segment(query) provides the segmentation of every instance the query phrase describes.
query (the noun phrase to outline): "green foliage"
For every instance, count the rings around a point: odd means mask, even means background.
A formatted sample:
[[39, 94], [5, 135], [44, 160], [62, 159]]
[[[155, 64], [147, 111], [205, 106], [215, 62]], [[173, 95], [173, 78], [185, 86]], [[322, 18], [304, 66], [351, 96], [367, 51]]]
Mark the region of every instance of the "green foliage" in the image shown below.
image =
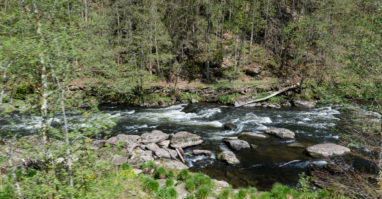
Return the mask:
[[143, 169], [148, 169], [146, 168], [155, 169], [156, 167], [156, 166], [154, 162], [155, 161], [149, 160], [151, 161], [148, 161], [142, 164], [141, 167]]
[[130, 170], [131, 169], [131, 165], [127, 163], [123, 163], [121, 166], [121, 169], [124, 170]]
[[192, 93], [186, 93], [182, 92], [181, 94], [180, 92], [180, 96], [183, 101], [187, 101], [191, 102], [193, 100], [199, 100], [200, 98], [198, 94]]
[[232, 188], [230, 187], [226, 188], [225, 188], [218, 194], [217, 198], [220, 199], [229, 199], [230, 194], [232, 190]]
[[175, 177], [175, 173], [171, 170], [167, 172], [166, 177], [169, 178], [174, 178]]
[[159, 188], [159, 184], [156, 180], [149, 177], [145, 177], [142, 182], [143, 184], [144, 189], [149, 192], [157, 192]]
[[0, 186], [0, 198], [5, 199], [10, 199], [14, 198], [15, 194], [13, 188], [10, 184], [7, 183], [6, 185]]
[[166, 187], [170, 187], [174, 186], [174, 180], [170, 178], [166, 179], [165, 185]]
[[165, 188], [161, 188], [157, 193], [157, 198], [160, 199], [176, 199], [178, 196], [178, 194], [176, 190], [174, 189], [176, 188], [170, 187], [163, 187]]
[[237, 93], [233, 94], [223, 95], [219, 96], [218, 101], [223, 104], [234, 104], [234, 103], [239, 96], [240, 98], [240, 94]]
[[270, 97], [269, 102], [272, 103], [279, 104], [283, 102], [285, 102], [285, 100], [284, 96], [276, 96], [271, 98]]
[[166, 169], [162, 167], [160, 167], [155, 171], [154, 176], [156, 179], [157, 179], [161, 178], [162, 180], [165, 176], [166, 178], [166, 173], [167, 173]]
[[190, 177], [187, 178], [185, 182], [186, 189], [190, 192], [193, 192], [194, 191], [196, 187], [194, 179], [190, 176]]
[[189, 175], [189, 171], [186, 169], [182, 169], [177, 176], [178, 181], [179, 180], [183, 180], [182, 181], [187, 179], [187, 178]]
[[206, 199], [212, 192], [211, 188], [209, 186], [203, 185], [201, 186], [197, 189], [195, 194], [196, 198], [201, 199]]

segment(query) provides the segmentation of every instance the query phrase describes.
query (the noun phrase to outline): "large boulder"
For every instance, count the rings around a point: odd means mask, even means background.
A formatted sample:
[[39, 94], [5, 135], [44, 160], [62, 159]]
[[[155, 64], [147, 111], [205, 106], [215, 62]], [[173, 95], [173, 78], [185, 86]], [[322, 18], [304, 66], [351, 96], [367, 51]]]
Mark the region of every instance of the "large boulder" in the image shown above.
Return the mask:
[[229, 164], [239, 164], [240, 162], [237, 158], [235, 154], [231, 151], [224, 151], [218, 154], [218, 158], [219, 160], [223, 160], [227, 162]]
[[152, 151], [148, 151], [137, 148], [132, 153], [132, 155], [128, 161], [128, 163], [134, 166], [140, 166], [141, 164], [151, 160], [154, 160], [153, 156], [153, 152]]
[[107, 143], [112, 145], [125, 144], [126, 142], [133, 143], [140, 143], [141, 139], [141, 137], [137, 135], [132, 135], [120, 134], [116, 136], [114, 136], [105, 141]]
[[307, 148], [307, 151], [311, 156], [316, 157], [328, 157], [336, 155], [343, 155], [350, 152], [351, 151], [349, 148], [339, 145], [331, 143], [324, 143], [322, 144], [318, 144], [311, 146]]
[[287, 139], [294, 139], [295, 137], [295, 133], [292, 131], [288, 129], [282, 128], [270, 128], [265, 131], [265, 133], [276, 136], [280, 138]]
[[160, 158], [169, 158], [169, 159], [171, 158], [171, 154], [165, 149], [161, 148], [156, 144], [155, 143], [151, 143], [145, 146], [145, 147], [151, 151], [157, 156]]
[[314, 108], [316, 106], [316, 102], [315, 101], [311, 101], [298, 99], [296, 100], [293, 101], [293, 102], [296, 107], [305, 108]]
[[231, 149], [238, 151], [242, 149], [249, 148], [250, 148], [250, 147], [249, 143], [243, 140], [237, 139], [227, 138], [222, 141], [226, 142], [229, 145]]
[[169, 135], [159, 130], [154, 130], [150, 133], [144, 133], [141, 135], [142, 141], [143, 144], [154, 143], [161, 142], [169, 138]]
[[177, 170], [188, 169], [188, 166], [177, 160], [165, 159], [159, 159], [161, 160], [156, 160], [155, 163], [157, 165], [162, 166], [167, 169]]
[[259, 139], [264, 139], [268, 137], [268, 136], [262, 133], [256, 131], [254, 132], [243, 132], [239, 134], [240, 138], [241, 136], [245, 137], [249, 137]]
[[119, 155], [113, 155], [111, 158], [111, 163], [118, 166], [122, 165], [122, 164], [127, 162], [127, 157]]
[[201, 144], [203, 141], [199, 135], [193, 134], [189, 132], [185, 131], [180, 131], [173, 135], [173, 136], [171, 139], [171, 147], [176, 148], [184, 148]]

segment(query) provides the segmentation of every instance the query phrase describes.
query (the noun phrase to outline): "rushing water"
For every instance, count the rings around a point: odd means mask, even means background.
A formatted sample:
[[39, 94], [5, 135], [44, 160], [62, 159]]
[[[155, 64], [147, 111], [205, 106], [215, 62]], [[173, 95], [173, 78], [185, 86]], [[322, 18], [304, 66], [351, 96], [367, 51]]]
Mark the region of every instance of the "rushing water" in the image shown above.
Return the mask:
[[[339, 116], [341, 111], [330, 107], [324, 107], [313, 109], [300, 109], [296, 108], [284, 109], [248, 108], [238, 108], [209, 104], [181, 104], [163, 108], [149, 108], [127, 107], [107, 106], [101, 107], [102, 112], [108, 117], [92, 116], [97, 119], [107, 120], [114, 117], [119, 119], [112, 131], [115, 133], [138, 134], [155, 129], [171, 134], [184, 130], [200, 135], [206, 141], [201, 145], [187, 148], [185, 153], [190, 153], [194, 149], [207, 149], [213, 152], [212, 157], [185, 155], [186, 161], [191, 170], [204, 172], [214, 178], [228, 181], [235, 186], [254, 186], [260, 189], [268, 189], [276, 182], [295, 186], [298, 180], [298, 174], [305, 171], [309, 165], [325, 165], [325, 161], [309, 157], [305, 152], [305, 148], [291, 147], [287, 145], [296, 142], [308, 146], [316, 143], [329, 142], [337, 142], [339, 136], [335, 131], [340, 122]], [[221, 141], [226, 137], [236, 137], [241, 131], [263, 131], [272, 127], [281, 127], [293, 130], [296, 134], [296, 140], [284, 140], [273, 137], [266, 139], [257, 139], [243, 138], [258, 147], [234, 152], [241, 162], [238, 166], [229, 165], [216, 159], [216, 154], [223, 150], [229, 150], [228, 146]], [[9, 118], [0, 119], [0, 132], [11, 131], [27, 134], [32, 132], [40, 127], [40, 118], [26, 115], [16, 114]], [[236, 130], [225, 130], [221, 127], [226, 123], [232, 123], [238, 126]], [[80, 125], [83, 116], [71, 115], [70, 119]], [[58, 125], [62, 119], [58, 116], [50, 120], [52, 125]]]

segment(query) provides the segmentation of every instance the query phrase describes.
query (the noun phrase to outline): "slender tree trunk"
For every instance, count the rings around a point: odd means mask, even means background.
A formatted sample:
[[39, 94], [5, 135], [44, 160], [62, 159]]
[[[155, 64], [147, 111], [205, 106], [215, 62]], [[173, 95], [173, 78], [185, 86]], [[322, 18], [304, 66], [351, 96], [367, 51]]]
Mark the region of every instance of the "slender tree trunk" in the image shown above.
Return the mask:
[[[68, 126], [64, 101], [65, 101], [65, 93], [64, 86], [61, 85], [58, 78], [56, 76], [56, 80], [59, 90], [61, 91], [60, 102], [61, 107], [64, 120], [64, 124], [65, 140], [67, 147], [66, 145], [67, 164], [69, 172], [70, 184], [70, 186], [73, 190], [74, 189], [74, 185], [72, 167], [72, 161], [70, 147], [69, 135]], [[73, 198], [73, 193], [71, 193], [71, 199]]]
[[0, 63], [0, 70], [3, 70], [2, 86], [1, 88], [0, 97], [0, 106], [2, 105], [5, 94], [5, 86], [7, 79], [7, 69], [10, 68], [10, 67], [13, 62], [11, 62], [7, 65], [6, 69], [5, 67], [4, 69]]
[[256, 2], [257, 1], [253, 0], [252, 10], [251, 23], [251, 30], [250, 41], [250, 45], [249, 54], [252, 55], [252, 48], [253, 42], [254, 26], [254, 16], [255, 12]]
[[[45, 54], [41, 53], [39, 55], [40, 59], [41, 69], [41, 80], [40, 84], [41, 84], [39, 92], [40, 92], [40, 99], [41, 107], [40, 105], [41, 119], [42, 117], [41, 124], [41, 131], [43, 139], [44, 144], [46, 144], [48, 140], [48, 126], [47, 119], [48, 107], [47, 103], [48, 93], [47, 94], [48, 85], [47, 72], [45, 62], [44, 55]], [[39, 17], [39, 12], [35, 1], [33, 1], [34, 9], [37, 19], [37, 23], [38, 27], [37, 29], [37, 33], [40, 37], [40, 47], [42, 46], [43, 42], [43, 35], [41, 31], [41, 23]]]
[[160, 66], [159, 55], [159, 51], [157, 38], [156, 34], [157, 36], [157, 23], [155, 19], [154, 24], [154, 40], [156, 55], [156, 72], [158, 76], [160, 73]]
[[12, 153], [12, 145], [10, 145], [9, 148], [7, 148], [8, 161], [9, 167], [12, 168], [12, 177], [13, 177], [15, 181], [15, 185], [18, 198], [23, 198], [23, 195], [22, 195], [20, 186], [17, 180], [16, 172], [16, 168], [13, 168]]

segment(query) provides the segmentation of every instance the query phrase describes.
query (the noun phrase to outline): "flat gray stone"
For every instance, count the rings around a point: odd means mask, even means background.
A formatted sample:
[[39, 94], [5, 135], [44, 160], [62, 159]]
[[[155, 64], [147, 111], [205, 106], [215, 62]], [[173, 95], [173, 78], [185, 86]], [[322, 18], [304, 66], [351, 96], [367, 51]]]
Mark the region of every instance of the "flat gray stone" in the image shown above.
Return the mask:
[[328, 157], [336, 155], [343, 155], [352, 151], [349, 148], [339, 145], [331, 143], [325, 143], [323, 144], [319, 144], [308, 147], [307, 150], [310, 155], [314, 157]]
[[189, 132], [185, 131], [180, 131], [173, 135], [173, 136], [171, 139], [171, 147], [176, 148], [184, 148], [201, 144], [203, 141], [199, 135], [193, 134]]
[[151, 143], [155, 143], [163, 141], [169, 138], [169, 135], [159, 130], [154, 130], [150, 133], [144, 133], [141, 135], [142, 141], [142, 143], [146, 144]]
[[193, 150], [193, 154], [196, 155], [202, 155], [211, 156], [212, 154], [212, 152], [208, 150]]
[[240, 136], [247, 136], [253, 138], [263, 139], [268, 138], [268, 136], [262, 133], [258, 132], [243, 132], [238, 135]]
[[304, 100], [296, 99], [298, 100], [294, 100], [294, 102], [293, 102], [296, 107], [305, 108], [314, 108], [316, 106], [316, 102], [314, 101]]
[[218, 154], [218, 158], [219, 160], [223, 160], [227, 162], [229, 164], [239, 164], [240, 162], [237, 158], [235, 154], [231, 151], [224, 151]]
[[223, 141], [227, 143], [230, 147], [232, 149], [238, 151], [242, 149], [249, 148], [250, 148], [250, 147], [249, 143], [243, 140], [237, 139], [224, 139]]
[[156, 160], [155, 163], [157, 165], [162, 166], [167, 169], [177, 170], [188, 169], [188, 166], [177, 160], [165, 159], [159, 159], [161, 160]]
[[295, 133], [292, 131], [288, 129], [282, 128], [270, 128], [265, 131], [265, 133], [270, 134], [276, 136], [280, 138], [287, 139], [294, 139], [295, 137]]

